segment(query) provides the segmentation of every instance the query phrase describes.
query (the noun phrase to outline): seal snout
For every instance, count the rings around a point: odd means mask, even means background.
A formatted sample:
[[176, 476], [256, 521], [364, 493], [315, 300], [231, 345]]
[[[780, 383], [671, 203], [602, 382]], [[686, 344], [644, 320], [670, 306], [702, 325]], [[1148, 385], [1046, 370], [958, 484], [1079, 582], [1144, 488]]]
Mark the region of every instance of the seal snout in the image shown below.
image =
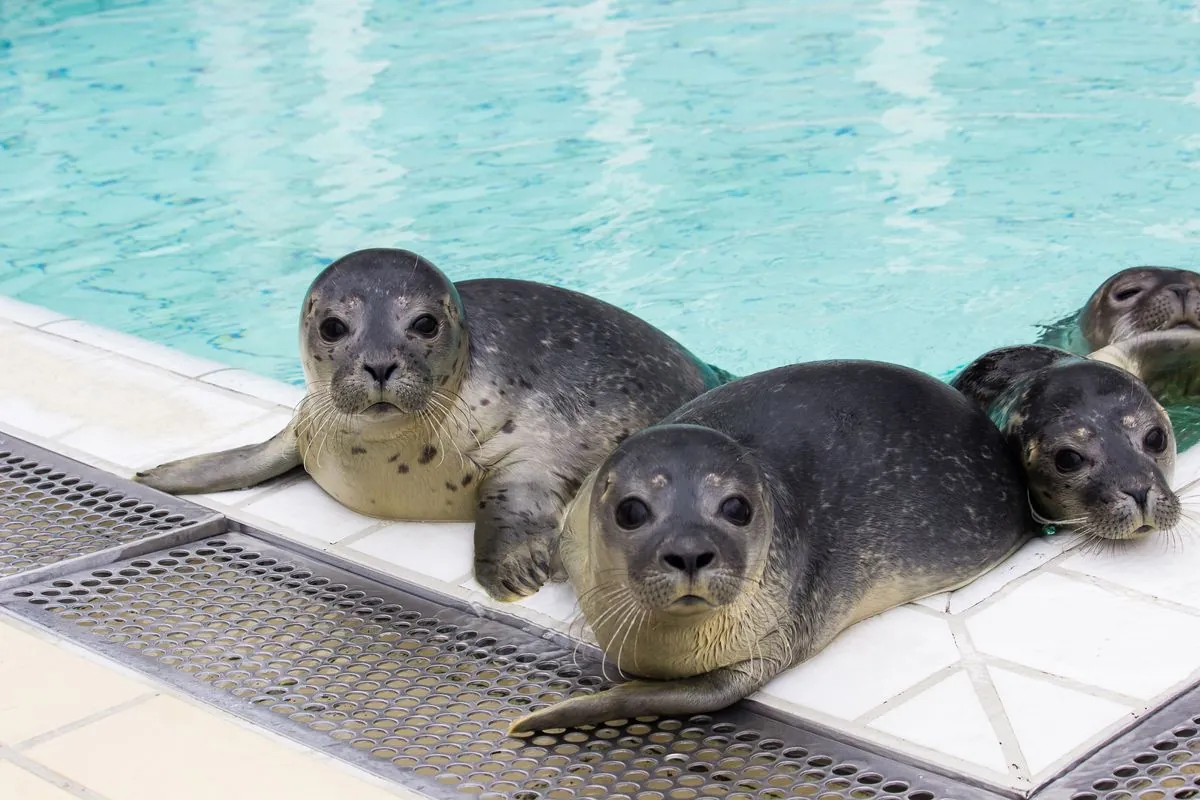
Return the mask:
[[678, 541], [671, 544], [660, 560], [668, 569], [677, 571], [690, 580], [694, 581], [702, 570], [713, 566], [718, 560], [715, 548], [711, 547], [708, 542], [686, 541]]
[[363, 368], [378, 384], [380, 387], [384, 387], [389, 379], [395, 372], [398, 368], [399, 364], [394, 361], [390, 363], [381, 363], [373, 365], [364, 363]]

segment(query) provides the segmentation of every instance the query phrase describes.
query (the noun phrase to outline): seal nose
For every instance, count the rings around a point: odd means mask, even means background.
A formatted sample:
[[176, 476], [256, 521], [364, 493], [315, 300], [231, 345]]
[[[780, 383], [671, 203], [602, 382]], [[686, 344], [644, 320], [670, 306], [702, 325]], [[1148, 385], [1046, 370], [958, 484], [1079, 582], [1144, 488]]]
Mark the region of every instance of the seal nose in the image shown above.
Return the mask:
[[1186, 305], [1190, 291], [1191, 291], [1190, 287], [1185, 285], [1174, 285], [1167, 288], [1178, 297], [1180, 301]]
[[1137, 489], [1125, 489], [1124, 493], [1133, 498], [1139, 509], [1143, 511], [1147, 510], [1149, 487], [1144, 487]]
[[374, 378], [382, 387], [398, 367], [397, 362], [385, 365], [372, 365], [364, 364], [363, 369]]
[[672, 552], [662, 555], [662, 561], [670, 568], [684, 573], [690, 577], [694, 577], [703, 569], [713, 564], [716, 560], [716, 553], [702, 546], [692, 547], [675, 547]]

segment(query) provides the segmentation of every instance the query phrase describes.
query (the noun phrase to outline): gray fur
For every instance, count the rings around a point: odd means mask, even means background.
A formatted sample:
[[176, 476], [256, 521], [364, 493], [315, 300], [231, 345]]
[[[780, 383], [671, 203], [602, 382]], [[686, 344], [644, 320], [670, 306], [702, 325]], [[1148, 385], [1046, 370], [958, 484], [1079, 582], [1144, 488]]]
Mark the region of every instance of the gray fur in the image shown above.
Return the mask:
[[[995, 425], [959, 392], [915, 370], [876, 362], [838, 361], [795, 365], [753, 375], [708, 392], [622, 444], [588, 480], [569, 511], [561, 541], [562, 561], [581, 598], [581, 608], [609, 657], [623, 672], [643, 678], [595, 695], [573, 698], [516, 721], [513, 732], [563, 728], [637, 716], [711, 712], [753, 693], [781, 671], [813, 656], [849, 625], [893, 606], [964, 584], [1001, 561], [1028, 539], [1033, 530], [1019, 468]], [[631, 497], [646, 505], [649, 520], [634, 530], [621, 529], [616, 516]], [[720, 509], [734, 494], [746, 500], [753, 514], [739, 525]]]
[[[1050, 347], [1031, 345], [1002, 348], [985, 354], [956, 377], [952, 385], [977, 402], [1002, 431], [1026, 473], [1032, 503], [1038, 516], [1049, 524], [1103, 539], [1141, 538], [1155, 530], [1170, 530], [1180, 521], [1180, 502], [1169, 486], [1175, 462], [1175, 438], [1169, 418], [1143, 383], [1127, 370]], [[1063, 452], [1079, 454], [1079, 466], [1066, 469], [1057, 461]], [[1161, 450], [1150, 446], [1152, 430], [1162, 434]]]
[[[309, 393], [290, 427], [293, 443], [288, 453], [330, 494], [360, 513], [396, 519], [473, 519], [476, 524], [475, 576], [492, 596], [509, 601], [534, 592], [550, 577], [552, 546], [562, 511], [585, 476], [626, 437], [726, 379], [656, 328], [617, 307], [569, 290], [527, 281], [488, 279], [451, 283], [432, 263], [406, 250], [372, 249], [348, 254], [323, 271], [311, 285], [301, 315], [301, 346]], [[173, 462], [138, 475], [148, 485], [202, 491], [253, 485], [265, 472], [256, 465], [266, 457], [255, 446]], [[349, 327], [342, 339], [327, 342], [321, 325], [333, 316]], [[421, 316], [435, 317], [436, 333], [428, 337], [418, 331]], [[260, 446], [275, 453], [277, 443]]]

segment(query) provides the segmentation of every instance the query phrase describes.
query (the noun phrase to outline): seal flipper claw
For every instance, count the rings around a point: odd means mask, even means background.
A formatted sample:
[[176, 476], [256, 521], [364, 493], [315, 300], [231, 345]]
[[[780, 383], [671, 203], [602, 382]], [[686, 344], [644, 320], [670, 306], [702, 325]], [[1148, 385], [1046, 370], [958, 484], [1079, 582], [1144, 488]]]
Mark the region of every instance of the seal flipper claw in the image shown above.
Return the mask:
[[685, 716], [716, 711], [731, 705], [761, 688], [765, 681], [752, 679], [751, 675], [775, 675], [779, 665], [755, 661], [747, 661], [690, 678], [670, 681], [653, 681], [635, 680], [595, 694], [568, 699], [515, 720], [510, 727], [509, 734], [524, 733], [594, 724], [598, 725], [612, 720], [642, 717]]
[[136, 473], [133, 480], [158, 490], [174, 494], [197, 494], [232, 490], [250, 487], [283, 474], [301, 465], [301, 459], [293, 426], [289, 424], [284, 430], [265, 442], [173, 461]]
[[543, 483], [526, 482], [516, 483], [502, 475], [491, 475], [480, 484], [480, 496], [489, 498], [488, 507], [477, 515], [475, 530], [475, 577], [492, 598], [502, 601], [511, 602], [536, 593], [551, 577], [552, 554], [558, 533], [558, 519], [562, 510], [554, 486]]

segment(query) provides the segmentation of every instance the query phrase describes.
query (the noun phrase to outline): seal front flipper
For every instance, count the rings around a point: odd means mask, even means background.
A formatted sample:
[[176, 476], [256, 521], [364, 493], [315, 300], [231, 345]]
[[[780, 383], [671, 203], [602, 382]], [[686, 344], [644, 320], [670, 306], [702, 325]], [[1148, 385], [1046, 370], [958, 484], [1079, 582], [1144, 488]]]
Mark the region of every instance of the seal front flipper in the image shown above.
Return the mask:
[[480, 485], [474, 543], [476, 579], [494, 599], [509, 602], [534, 594], [550, 579], [555, 562], [555, 545], [564, 502], [544, 475], [540, 482], [516, 482], [511, 470], [489, 476]]
[[731, 705], [755, 692], [778, 672], [778, 664], [757, 659], [753, 659], [690, 678], [667, 681], [634, 680], [595, 694], [568, 699], [518, 719], [510, 727], [510, 734], [570, 728], [638, 717], [685, 716], [716, 711]]
[[301, 458], [293, 425], [289, 424], [284, 430], [265, 442], [173, 461], [136, 474], [134, 480], [161, 491], [174, 494], [198, 494], [247, 488], [283, 474], [301, 465]]

